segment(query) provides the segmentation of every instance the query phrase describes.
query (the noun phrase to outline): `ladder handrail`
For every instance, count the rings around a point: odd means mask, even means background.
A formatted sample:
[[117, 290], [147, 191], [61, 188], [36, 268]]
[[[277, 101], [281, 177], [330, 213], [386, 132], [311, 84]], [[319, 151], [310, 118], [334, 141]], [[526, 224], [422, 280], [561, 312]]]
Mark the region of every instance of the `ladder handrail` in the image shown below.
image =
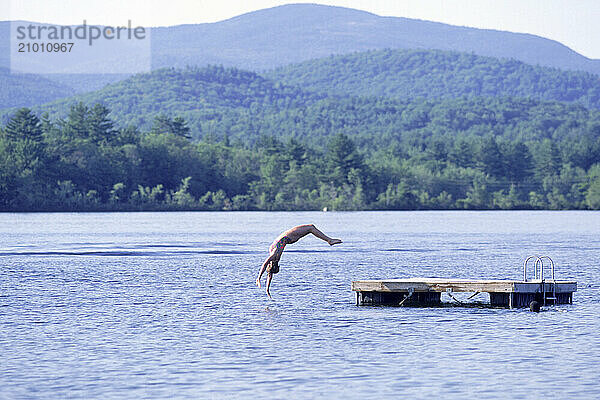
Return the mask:
[[[551, 267], [552, 281], [555, 281], [555, 265], [552, 259], [548, 256], [539, 256], [541, 257], [537, 257], [535, 265], [535, 279], [539, 279], [543, 281], [544, 277], [543, 270], [543, 259], [548, 259], [550, 262]], [[540, 266], [540, 271], [538, 275], [538, 273], [537, 266], [539, 262]]]
[[[537, 280], [543, 280], [543, 261], [540, 256], [536, 259], [535, 266], [535, 270], [534, 279]], [[540, 264], [539, 271], [538, 268], [538, 262]]]
[[524, 278], [524, 282], [527, 282], [527, 264], [531, 258], [536, 258], [536, 261], [534, 267], [534, 279], [538, 278], [537, 277], [537, 263], [539, 259], [540, 261], [540, 257], [532, 255], [533, 256], [528, 256], [524, 262], [523, 272]]
[[[548, 256], [541, 256], [540, 258], [540, 262], [543, 259], [547, 259], [550, 261], [551, 267], [552, 280], [555, 281], [555, 265], [552, 259]], [[543, 261], [542, 264], [543, 266]]]

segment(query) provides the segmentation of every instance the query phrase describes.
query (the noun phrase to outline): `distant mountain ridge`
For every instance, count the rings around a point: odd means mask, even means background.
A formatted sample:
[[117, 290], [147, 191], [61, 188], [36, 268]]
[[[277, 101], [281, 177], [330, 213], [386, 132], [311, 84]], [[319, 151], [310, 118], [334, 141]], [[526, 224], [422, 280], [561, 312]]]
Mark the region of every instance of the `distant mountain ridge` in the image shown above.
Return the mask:
[[[154, 62], [156, 67], [195, 65], [213, 63], [253, 70], [264, 70], [291, 63], [338, 54], [375, 49], [389, 48], [450, 50], [500, 58], [513, 58], [532, 65], [536, 64], [570, 70], [579, 70], [600, 74], [600, 60], [591, 60], [557, 42], [534, 35], [454, 26], [440, 23], [397, 17], [383, 17], [364, 11], [347, 8], [314, 4], [291, 4], [252, 12], [212, 24], [181, 25], [163, 28], [152, 28]], [[195, 53], [187, 50], [191, 48], [197, 49]]]
[[[528, 64], [546, 66], [567, 70], [578, 70], [600, 75], [600, 60], [591, 60], [555, 41], [532, 35], [453, 26], [444, 24], [398, 17], [383, 17], [367, 12], [353, 9], [313, 4], [291, 4], [252, 12], [219, 22], [151, 28], [153, 68], [216, 65], [259, 71], [263, 71], [316, 58], [377, 49], [434, 49], [465, 52], [490, 57], [515, 59]], [[124, 75], [106, 76], [80, 75], [64, 76], [47, 75], [43, 77], [62, 84], [79, 93], [98, 89], [109, 83], [123, 79]], [[0, 67], [9, 67], [9, 21], [0, 22]], [[39, 97], [34, 92], [23, 94], [30, 99], [28, 106], [48, 102], [48, 97]], [[52, 88], [46, 92], [58, 98], [63, 95]], [[0, 88], [5, 84], [6, 78], [0, 78]], [[14, 105], [0, 103], [0, 108]]]

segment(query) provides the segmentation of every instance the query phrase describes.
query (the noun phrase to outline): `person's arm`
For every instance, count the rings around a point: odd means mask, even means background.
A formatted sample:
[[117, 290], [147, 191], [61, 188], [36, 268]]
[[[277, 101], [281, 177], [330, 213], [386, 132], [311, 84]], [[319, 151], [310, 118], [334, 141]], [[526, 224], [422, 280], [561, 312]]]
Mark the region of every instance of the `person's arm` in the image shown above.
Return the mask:
[[266, 294], [268, 295], [269, 299], [273, 299], [272, 298], [270, 294], [270, 286], [273, 274], [271, 273], [269, 273], [267, 277], [266, 284]]
[[265, 270], [267, 265], [275, 258], [275, 254], [273, 254], [268, 257], [265, 260], [262, 265], [257, 278], [256, 280], [256, 284], [259, 288], [261, 287], [261, 283], [260, 280]]

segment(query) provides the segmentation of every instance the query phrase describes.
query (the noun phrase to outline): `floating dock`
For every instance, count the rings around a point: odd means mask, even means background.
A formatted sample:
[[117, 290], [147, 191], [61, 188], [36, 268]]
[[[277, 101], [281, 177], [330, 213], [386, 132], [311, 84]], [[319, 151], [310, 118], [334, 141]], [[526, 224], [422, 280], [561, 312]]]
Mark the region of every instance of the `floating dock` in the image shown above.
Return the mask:
[[[489, 293], [489, 302], [490, 306], [513, 308], [529, 307], [534, 300], [540, 305], [572, 304], [573, 298], [573, 293], [577, 291], [577, 281], [560, 281], [555, 279], [554, 262], [547, 256], [540, 257], [530, 256], [525, 261], [523, 269], [523, 280], [481, 280], [422, 278], [379, 280], [362, 280], [352, 281], [352, 289], [356, 294], [356, 305], [391, 305], [432, 306], [441, 305], [441, 294], [445, 293], [460, 305], [465, 303], [455, 297], [452, 293], [469, 292], [474, 293], [467, 300], [481, 293]], [[550, 260], [552, 271], [552, 278], [546, 280], [543, 276], [543, 259]], [[527, 280], [527, 262], [535, 258], [534, 280]]]
[[[577, 288], [577, 283], [573, 281], [540, 282], [532, 281], [492, 280], [472, 280], [429, 278], [414, 278], [410, 279], [372, 280], [352, 281], [352, 290], [356, 292], [356, 305], [397, 305], [428, 306], [441, 305], [441, 294], [446, 293], [453, 299], [453, 293], [464, 292], [471, 292], [475, 294], [489, 293], [490, 306], [513, 308], [528, 307], [532, 301], [536, 301], [540, 304], [572, 304], [572, 297]], [[460, 304], [459, 300], [455, 299]]]

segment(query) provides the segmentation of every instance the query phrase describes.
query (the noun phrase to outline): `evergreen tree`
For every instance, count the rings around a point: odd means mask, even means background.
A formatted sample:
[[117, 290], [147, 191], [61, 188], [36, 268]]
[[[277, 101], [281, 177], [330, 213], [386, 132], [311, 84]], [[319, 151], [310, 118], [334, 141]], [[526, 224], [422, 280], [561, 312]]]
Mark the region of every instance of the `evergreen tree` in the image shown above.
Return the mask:
[[87, 118], [87, 123], [89, 131], [89, 137], [93, 143], [108, 143], [114, 141], [115, 137], [118, 132], [114, 129], [114, 122], [108, 117], [110, 110], [97, 102], [89, 111]]
[[88, 122], [88, 118], [89, 108], [84, 103], [80, 102], [70, 107], [67, 119], [61, 122], [63, 135], [64, 135], [66, 140], [78, 140], [76, 139], [84, 140], [89, 138], [90, 134], [90, 130]]
[[542, 180], [545, 177], [554, 175], [558, 173], [560, 164], [560, 153], [556, 144], [556, 143], [549, 139], [545, 139], [537, 145], [533, 154], [535, 161], [535, 173], [538, 179]]
[[29, 108], [20, 108], [9, 120], [4, 129], [4, 134], [9, 141], [16, 142], [21, 140], [38, 143], [41, 143], [43, 139], [42, 134], [42, 127], [39, 119]]
[[522, 182], [532, 174], [532, 157], [528, 147], [523, 142], [514, 142], [510, 143], [505, 143], [503, 154], [505, 176], [513, 183]]
[[468, 167], [474, 166], [474, 154], [473, 147], [470, 141], [469, 141], [464, 138], [460, 138], [455, 140], [453, 146], [449, 151], [448, 156], [449, 161], [461, 167], [467, 168]]
[[362, 157], [358, 152], [355, 143], [346, 135], [342, 133], [338, 133], [329, 141], [328, 148], [327, 157], [331, 172], [331, 177], [337, 184], [348, 183], [348, 174], [353, 168], [361, 172], [363, 171], [364, 165]]
[[191, 139], [190, 133], [190, 129], [187, 124], [183, 118], [178, 116], [173, 119], [164, 114], [160, 114], [155, 117], [151, 132], [155, 134], [164, 134], [166, 133], [181, 137], [188, 139]]
[[6, 141], [8, 153], [13, 161], [17, 171], [21, 173], [25, 170], [30, 170], [38, 165], [38, 163], [44, 161], [45, 151], [45, 144], [43, 141], [43, 136], [42, 125], [38, 117], [28, 108], [20, 108], [8, 122], [4, 130], [4, 136]]
[[505, 166], [503, 162], [503, 157], [495, 137], [489, 136], [483, 140], [479, 150], [479, 159], [485, 173], [498, 177], [501, 177], [505, 175]]

